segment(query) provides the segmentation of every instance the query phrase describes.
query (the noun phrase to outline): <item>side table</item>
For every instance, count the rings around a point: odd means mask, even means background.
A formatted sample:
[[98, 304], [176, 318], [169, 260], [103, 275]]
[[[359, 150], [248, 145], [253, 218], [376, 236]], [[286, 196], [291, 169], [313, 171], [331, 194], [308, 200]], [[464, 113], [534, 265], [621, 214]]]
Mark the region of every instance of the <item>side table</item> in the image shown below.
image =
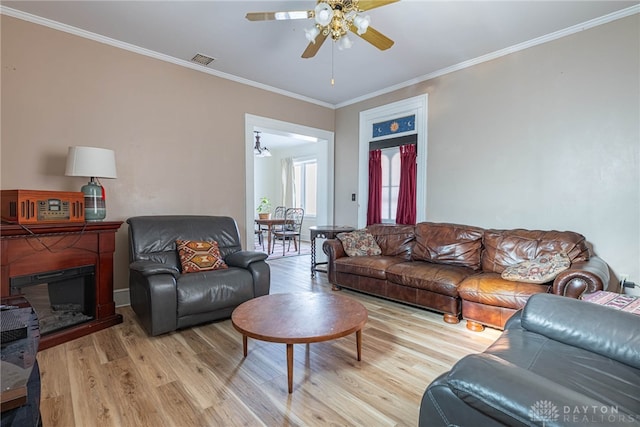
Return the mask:
[[350, 232], [355, 230], [355, 228], [350, 226], [342, 226], [323, 225], [319, 226], [313, 226], [309, 227], [310, 232], [311, 252], [311, 277], [314, 278], [316, 271], [326, 273], [327, 271], [322, 269], [318, 269], [317, 266], [320, 265], [327, 264], [327, 262], [316, 262], [316, 238], [333, 239], [340, 233], [345, 232]]

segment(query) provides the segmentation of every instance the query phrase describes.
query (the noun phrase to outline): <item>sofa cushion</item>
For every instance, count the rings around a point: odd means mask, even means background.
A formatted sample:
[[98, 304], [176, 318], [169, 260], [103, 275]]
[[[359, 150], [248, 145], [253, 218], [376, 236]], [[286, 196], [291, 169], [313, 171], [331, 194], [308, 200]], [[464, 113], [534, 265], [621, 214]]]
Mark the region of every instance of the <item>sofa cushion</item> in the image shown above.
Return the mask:
[[220, 250], [216, 241], [207, 241], [183, 240], [177, 239], [176, 244], [182, 268], [182, 273], [191, 273], [210, 270], [226, 269], [228, 267], [220, 255]]
[[382, 255], [394, 257], [402, 257], [409, 261], [415, 237], [414, 225], [373, 224], [366, 228], [374, 237], [382, 252]]
[[436, 264], [420, 261], [411, 261], [391, 265], [387, 270], [387, 280], [391, 282], [409, 287], [427, 290], [433, 292], [453, 297], [458, 297], [458, 285], [466, 278], [474, 273], [474, 270], [467, 267], [440, 264]]
[[482, 241], [484, 230], [478, 227], [454, 224], [423, 222], [415, 226], [416, 240], [411, 259], [427, 261], [434, 263], [468, 267], [476, 270], [480, 268]]
[[546, 283], [552, 281], [559, 273], [568, 269], [570, 265], [570, 261], [567, 255], [563, 253], [559, 253], [552, 255], [541, 255], [534, 259], [521, 262], [513, 266], [508, 267], [502, 272], [501, 277], [506, 280], [530, 283]]
[[584, 236], [578, 233], [567, 231], [547, 231], [516, 229], [512, 230], [485, 230], [483, 240], [484, 250], [482, 254], [482, 271], [502, 273], [506, 268], [528, 260], [534, 259], [542, 255], [553, 255], [557, 253], [566, 253], [572, 263], [588, 260], [590, 255]]
[[405, 261], [401, 258], [397, 257], [390, 257], [380, 255], [376, 256], [356, 257], [342, 257], [335, 260], [335, 268], [337, 272], [375, 278], [383, 280], [387, 278], [386, 273], [387, 269], [391, 266]]
[[254, 297], [254, 287], [252, 274], [249, 270], [238, 268], [229, 268], [220, 270], [212, 270], [182, 275], [177, 281], [176, 289], [178, 318], [182, 317], [212, 312], [218, 310], [236, 306]]
[[531, 295], [539, 293], [549, 293], [551, 286], [546, 284], [537, 284], [509, 281], [501, 278], [500, 274], [494, 273], [480, 273], [467, 278], [459, 285], [458, 290], [459, 296], [464, 300], [496, 307], [503, 307], [517, 310], [524, 307], [527, 301]]
[[381, 254], [381, 250], [372, 235], [367, 230], [356, 230], [356, 231], [337, 234], [337, 238], [342, 242], [345, 253], [350, 257], [357, 256], [373, 256]]

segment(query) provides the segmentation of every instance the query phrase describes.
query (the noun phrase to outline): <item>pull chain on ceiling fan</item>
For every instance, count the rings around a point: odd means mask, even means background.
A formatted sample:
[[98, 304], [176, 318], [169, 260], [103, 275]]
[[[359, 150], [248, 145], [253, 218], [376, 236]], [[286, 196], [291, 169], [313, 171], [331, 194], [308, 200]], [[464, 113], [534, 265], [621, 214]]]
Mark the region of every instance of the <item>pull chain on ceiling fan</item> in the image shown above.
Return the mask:
[[371, 17], [361, 15], [362, 12], [399, 1], [400, 0], [318, 0], [316, 7], [312, 10], [304, 11], [258, 12], [247, 13], [245, 18], [251, 21], [314, 19], [314, 26], [305, 30], [305, 36], [310, 43], [302, 54], [302, 58], [309, 58], [314, 57], [328, 36], [335, 42], [340, 50], [350, 48], [352, 43], [348, 36], [348, 31], [352, 32], [381, 50], [389, 49], [395, 42], [369, 26]]

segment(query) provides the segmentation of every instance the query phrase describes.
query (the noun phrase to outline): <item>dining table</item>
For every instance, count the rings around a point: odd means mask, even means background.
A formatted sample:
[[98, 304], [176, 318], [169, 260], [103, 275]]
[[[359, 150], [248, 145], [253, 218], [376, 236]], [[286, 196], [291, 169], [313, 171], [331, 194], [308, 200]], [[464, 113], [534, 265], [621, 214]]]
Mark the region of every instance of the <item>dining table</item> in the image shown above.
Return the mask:
[[292, 219], [278, 218], [258, 218], [254, 221], [259, 227], [266, 226], [267, 234], [267, 254], [271, 254], [272, 252], [271, 242], [273, 229], [275, 226], [282, 225], [289, 223], [293, 223]]

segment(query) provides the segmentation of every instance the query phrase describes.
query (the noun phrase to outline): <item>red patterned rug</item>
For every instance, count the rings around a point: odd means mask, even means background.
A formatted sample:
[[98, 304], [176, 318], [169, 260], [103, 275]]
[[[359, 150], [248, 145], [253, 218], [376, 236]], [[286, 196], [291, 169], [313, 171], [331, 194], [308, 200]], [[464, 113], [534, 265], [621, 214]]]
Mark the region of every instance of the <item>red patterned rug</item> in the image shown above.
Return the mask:
[[621, 294], [605, 291], [597, 291], [593, 293], [584, 295], [582, 299], [589, 302], [594, 303], [629, 312], [640, 316], [640, 298], [635, 296], [625, 294]]
[[[279, 241], [276, 243], [274, 252], [268, 256], [268, 260], [278, 259], [279, 258], [297, 256], [310, 255], [310, 243], [308, 242], [302, 241], [300, 247], [300, 254], [294, 249], [293, 243], [288, 251], [289, 247], [288, 242], [285, 246], [284, 256], [282, 246]], [[257, 240], [254, 243], [254, 250], [259, 251], [266, 252], [266, 240], [264, 250]]]

